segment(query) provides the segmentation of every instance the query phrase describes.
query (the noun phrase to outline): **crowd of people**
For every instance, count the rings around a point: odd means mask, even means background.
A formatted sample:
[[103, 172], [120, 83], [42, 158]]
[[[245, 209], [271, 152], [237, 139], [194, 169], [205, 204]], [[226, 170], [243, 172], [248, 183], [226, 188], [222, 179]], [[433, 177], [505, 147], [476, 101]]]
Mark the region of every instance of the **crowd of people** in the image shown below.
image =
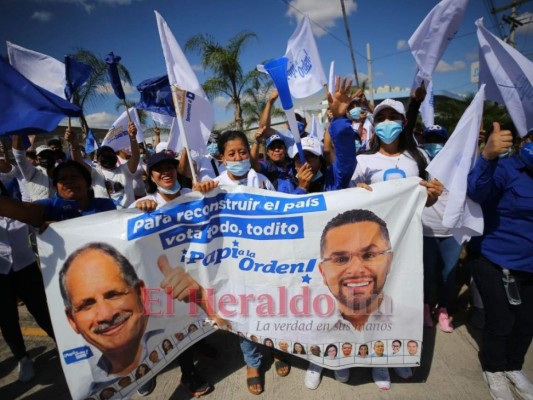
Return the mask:
[[[64, 138], [69, 151], [63, 152], [61, 140], [55, 139], [36, 147], [25, 148], [20, 135], [12, 135], [10, 148], [3, 148], [0, 157], [0, 295], [4, 301], [0, 321], [2, 333], [19, 365], [19, 381], [30, 381], [35, 374], [32, 362], [27, 353], [18, 320], [17, 301], [22, 300], [41, 328], [54, 340], [54, 335], [39, 267], [35, 237], [51, 223], [111, 210], [134, 207], [144, 212], [150, 212], [193, 190], [207, 193], [219, 185], [244, 186], [298, 195], [359, 187], [371, 191], [373, 183], [418, 176], [428, 195], [422, 216], [424, 280], [423, 326], [452, 333], [454, 329], [449, 309], [455, 293], [456, 271], [462, 251], [466, 249], [472, 270], [472, 275], [484, 312], [483, 342], [480, 349], [481, 363], [493, 399], [512, 399], [511, 384], [524, 399], [533, 399], [533, 386], [521, 369], [533, 335], [533, 320], [530, 307], [533, 303], [533, 130], [520, 139], [512, 128], [504, 129], [495, 121], [491, 135], [479, 142], [480, 153], [468, 177], [468, 196], [481, 205], [485, 223], [485, 233], [464, 245], [458, 244], [442, 221], [449, 194], [442, 184], [425, 171], [429, 163], [446, 145], [449, 134], [446, 128], [437, 125], [426, 127], [421, 135], [416, 133], [418, 112], [426, 93], [423, 85], [414, 92], [407, 108], [398, 100], [386, 99], [374, 107], [366, 99], [362, 90], [353, 90], [350, 80], [336, 78], [335, 92], [328, 95], [328, 122], [322, 139], [308, 133], [305, 113], [295, 110], [305, 163], [299, 156], [296, 145], [288, 141], [286, 133], [277, 131], [271, 126], [271, 113], [278, 96], [276, 91], [271, 92], [252, 143], [242, 131], [227, 131], [210, 138], [207, 147], [209, 153], [194, 160], [194, 170], [190, 169], [185, 150], [178, 156], [162, 140], [156, 127], [154, 144], [137, 143], [135, 124], [128, 125], [129, 147], [118, 151], [108, 146], [101, 146], [92, 157], [84, 155], [75, 132], [67, 127]], [[239, 335], [239, 341], [247, 371], [247, 388], [253, 394], [263, 393], [262, 364], [266, 348], [273, 356], [276, 373], [283, 378], [290, 373], [290, 354], [305, 354], [304, 345], [295, 342], [292, 349], [274, 349], [272, 340], [266, 339], [263, 344]], [[181, 384], [195, 396], [200, 396], [214, 389], [194, 366], [194, 346], [178, 356], [182, 372]], [[389, 368], [375, 365], [370, 370], [374, 381], [381, 390], [391, 389]], [[310, 362], [303, 381], [308, 389], [316, 389], [320, 385], [323, 368]], [[362, 344], [357, 351], [360, 357], [382, 357], [385, 349], [382, 341], [376, 341], [372, 349]], [[324, 357], [336, 358], [342, 353], [352, 353], [352, 344], [345, 343], [339, 348], [332, 344], [324, 350]], [[394, 371], [401, 379], [411, 379], [413, 372], [410, 367], [395, 367]], [[342, 383], [349, 380], [350, 368], [334, 370], [335, 379]], [[155, 387], [155, 377], [139, 388], [139, 395], [148, 395]], [[400, 350], [402, 342], [392, 343], [392, 354]], [[419, 346], [415, 340], [405, 346]], [[260, 156], [261, 147], [265, 150], [264, 160]], [[344, 273], [353, 273], [349, 267]]]

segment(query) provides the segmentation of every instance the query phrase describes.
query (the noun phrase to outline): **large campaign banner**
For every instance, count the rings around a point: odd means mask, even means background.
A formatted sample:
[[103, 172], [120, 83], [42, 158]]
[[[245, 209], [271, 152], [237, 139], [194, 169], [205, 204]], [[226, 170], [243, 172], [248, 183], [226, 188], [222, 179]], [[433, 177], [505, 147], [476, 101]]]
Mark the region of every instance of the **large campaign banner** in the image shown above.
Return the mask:
[[73, 399], [125, 397], [156, 374], [184, 350], [219, 327], [251, 340], [278, 349], [331, 369], [353, 366], [419, 366], [422, 343], [422, 237], [421, 214], [427, 196], [417, 177], [373, 184], [373, 192], [358, 188], [298, 196], [243, 187], [221, 187], [205, 195], [195, 192], [183, 196], [151, 213], [129, 210], [114, 211], [52, 224], [39, 239], [39, 250], [48, 299], [64, 371]]

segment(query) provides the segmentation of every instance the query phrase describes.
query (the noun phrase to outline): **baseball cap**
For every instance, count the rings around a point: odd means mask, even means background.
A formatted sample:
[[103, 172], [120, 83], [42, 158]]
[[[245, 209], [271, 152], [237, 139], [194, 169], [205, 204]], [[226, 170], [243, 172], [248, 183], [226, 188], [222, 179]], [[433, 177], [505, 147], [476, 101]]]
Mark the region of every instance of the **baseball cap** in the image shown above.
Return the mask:
[[176, 160], [173, 156], [169, 154], [164, 152], [160, 152], [155, 154], [150, 157], [147, 163], [147, 169], [149, 173], [152, 169], [154, 167], [158, 164], [164, 162], [169, 161], [175, 164], [176, 165], [178, 165], [178, 160]]
[[[316, 138], [314, 137], [308, 136], [301, 139], [301, 143], [303, 151], [308, 151], [316, 155], [317, 156], [322, 156], [323, 152], [322, 149], [322, 145], [320, 141]], [[295, 153], [296, 155], [297, 151], [297, 149]], [[296, 146], [295, 144], [295, 148], [296, 150]]]
[[36, 148], [36, 155], [39, 156], [42, 152], [47, 151], [53, 152], [52, 148], [46, 145], [41, 145]]
[[386, 99], [383, 101], [375, 107], [373, 114], [375, 117], [382, 110], [386, 108], [391, 108], [398, 112], [399, 113], [404, 117], [406, 117], [406, 114], [404, 104], [399, 101], [398, 101], [391, 99]]
[[162, 141], [156, 146], [155, 151], [155, 153], [159, 153], [167, 149], [168, 145], [168, 142], [164, 141]]
[[268, 149], [268, 148], [273, 142], [278, 141], [283, 143], [284, 144], [285, 144], [284, 140], [279, 135], [275, 134], [267, 138], [265, 144], [266, 148]]
[[428, 127], [426, 127], [423, 133], [424, 136], [435, 135], [440, 136], [445, 139], [449, 138], [448, 137], [448, 133], [447, 130], [443, 127], [439, 125], [435, 125]]

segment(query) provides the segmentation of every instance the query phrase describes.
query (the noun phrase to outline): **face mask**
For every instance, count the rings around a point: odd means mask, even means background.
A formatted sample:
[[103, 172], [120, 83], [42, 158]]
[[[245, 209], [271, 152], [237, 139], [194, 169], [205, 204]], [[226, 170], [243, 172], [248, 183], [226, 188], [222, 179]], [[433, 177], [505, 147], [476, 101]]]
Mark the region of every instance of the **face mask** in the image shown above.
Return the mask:
[[387, 121], [389, 120], [376, 124], [375, 131], [376, 135], [380, 138], [380, 140], [387, 144], [391, 144], [398, 137], [402, 131], [403, 127], [402, 125], [402, 121]]
[[218, 145], [216, 143], [212, 143], [207, 146], [207, 151], [208, 151], [210, 155], [214, 156], [218, 156], [220, 154], [218, 149]]
[[157, 190], [162, 193], [165, 194], [169, 195], [173, 195], [179, 192], [181, 188], [181, 186], [179, 182], [177, 180], [176, 182], [172, 188], [168, 189], [162, 187], [158, 185]]
[[442, 144], [436, 143], [426, 143], [422, 145], [422, 146], [426, 152], [427, 152], [430, 159], [432, 159], [442, 150], [444, 146]]
[[520, 156], [521, 160], [525, 163], [527, 167], [532, 168], [533, 168], [533, 142], [525, 142], [520, 152]]
[[353, 120], [357, 120], [361, 117], [360, 116], [362, 109], [361, 107], [355, 107], [349, 111], [350, 116]]
[[358, 140], [356, 140], [355, 143], [355, 147], [356, 153], [358, 153], [362, 146], [361, 142]]
[[297, 121], [297, 125], [299, 133], [302, 134], [305, 132], [305, 124], [299, 121]]
[[311, 181], [312, 182], [313, 182], [321, 178], [323, 175], [320, 169], [313, 177]]
[[118, 159], [116, 155], [112, 154], [104, 154], [99, 158], [99, 162], [103, 168], [109, 169], [113, 169], [116, 165]]
[[237, 161], [227, 161], [226, 164], [226, 169], [233, 175], [238, 177], [243, 176], [247, 174], [251, 167], [251, 164], [249, 159], [245, 159], [247, 160]]

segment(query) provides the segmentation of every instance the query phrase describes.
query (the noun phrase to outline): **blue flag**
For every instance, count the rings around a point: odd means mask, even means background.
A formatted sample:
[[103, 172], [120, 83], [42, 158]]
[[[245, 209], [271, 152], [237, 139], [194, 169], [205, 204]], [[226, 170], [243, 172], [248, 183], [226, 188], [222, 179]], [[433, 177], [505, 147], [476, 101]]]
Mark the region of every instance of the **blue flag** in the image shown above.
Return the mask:
[[100, 147], [96, 138], [92, 130], [89, 129], [89, 132], [86, 138], [85, 149], [85, 153], [87, 154], [91, 153], [95, 151]]
[[139, 90], [141, 96], [140, 101], [136, 104], [136, 108], [154, 112], [157, 113], [167, 115], [176, 116], [168, 76], [164, 74], [164, 76], [148, 79], [137, 85], [137, 89]]
[[67, 55], [64, 60], [65, 64], [65, 77], [66, 81], [65, 92], [66, 99], [70, 101], [72, 97], [74, 92], [82, 85], [86, 82], [93, 70], [91, 66], [80, 62]]
[[118, 63], [122, 58], [119, 56], [115, 56], [111, 51], [105, 59], [107, 66], [108, 75], [115, 94], [120, 100], [125, 100], [125, 94], [123, 89], [118, 71]]
[[77, 117], [82, 116], [82, 110], [76, 106], [31, 82], [10, 65], [4, 58], [0, 57], [0, 136], [21, 133], [51, 132], [55, 128], [64, 116]]

